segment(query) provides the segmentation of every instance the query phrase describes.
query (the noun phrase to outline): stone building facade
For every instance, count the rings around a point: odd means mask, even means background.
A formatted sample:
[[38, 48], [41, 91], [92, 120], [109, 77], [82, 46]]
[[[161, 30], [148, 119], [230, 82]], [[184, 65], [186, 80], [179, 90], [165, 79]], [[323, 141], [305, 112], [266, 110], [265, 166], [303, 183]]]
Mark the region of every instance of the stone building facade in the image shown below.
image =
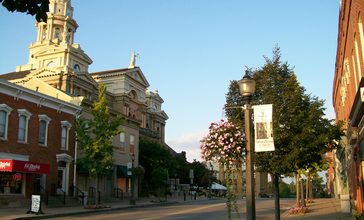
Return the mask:
[[[74, 10], [70, 0], [50, 0], [48, 18], [47, 23], [41, 22], [36, 22], [37, 36], [36, 41], [29, 46], [29, 60], [27, 64], [16, 67], [16, 72], [4, 74], [0, 76], [8, 81], [42, 93], [48, 94], [56, 98], [81, 106], [83, 111], [80, 117], [88, 119], [91, 117], [90, 108], [93, 102], [97, 99], [98, 86], [101, 82], [107, 86], [107, 103], [112, 116], [121, 115], [126, 119], [122, 128], [124, 132], [114, 138], [114, 166], [113, 173], [101, 181], [101, 192], [103, 198], [110, 197], [116, 189], [130, 194], [131, 186], [131, 178], [127, 171], [133, 162], [133, 167], [138, 167], [140, 130], [146, 134], [152, 134], [156, 129], [158, 134], [155, 138], [160, 142], [164, 143], [164, 136], [165, 122], [169, 117], [161, 110], [162, 98], [156, 100], [158, 110], [151, 112], [152, 103], [148, 102], [150, 95], [147, 91], [149, 84], [141, 69], [135, 65], [135, 56], [133, 52], [129, 68], [108, 70], [92, 73], [87, 70], [92, 62], [91, 58], [82, 50], [80, 45], [74, 42], [74, 37], [79, 24], [73, 19]], [[77, 178], [75, 184], [81, 191], [87, 191], [96, 185], [94, 181], [90, 179], [85, 171], [77, 167]], [[149, 128], [148, 123], [151, 117], [155, 120], [153, 122], [159, 126]], [[137, 195], [138, 185], [134, 180], [134, 195]], [[78, 158], [83, 155], [78, 151]], [[156, 120], [154, 115], [159, 116]]]

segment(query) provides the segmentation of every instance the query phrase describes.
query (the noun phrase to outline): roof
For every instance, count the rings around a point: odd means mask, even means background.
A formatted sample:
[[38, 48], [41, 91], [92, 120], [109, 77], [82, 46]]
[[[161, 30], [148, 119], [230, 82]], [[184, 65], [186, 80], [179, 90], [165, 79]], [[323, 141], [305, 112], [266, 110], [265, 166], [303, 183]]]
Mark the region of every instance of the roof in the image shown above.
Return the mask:
[[89, 74], [91, 75], [100, 75], [110, 73], [119, 72], [131, 70], [128, 68], [121, 68], [119, 69], [108, 70], [96, 72], [92, 73]]
[[23, 78], [27, 76], [27, 75], [31, 73], [31, 71], [30, 70], [26, 70], [24, 71], [16, 72], [12, 72], [0, 75], [0, 78], [7, 80], [11, 80]]

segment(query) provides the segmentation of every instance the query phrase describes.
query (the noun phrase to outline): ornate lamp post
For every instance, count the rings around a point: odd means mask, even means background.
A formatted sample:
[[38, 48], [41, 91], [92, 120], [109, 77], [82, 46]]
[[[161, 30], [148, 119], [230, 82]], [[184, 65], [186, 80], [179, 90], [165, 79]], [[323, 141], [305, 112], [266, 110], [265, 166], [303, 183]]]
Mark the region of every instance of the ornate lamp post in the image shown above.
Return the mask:
[[246, 202], [247, 220], [255, 220], [256, 218], [255, 200], [254, 181], [254, 159], [253, 155], [254, 151], [253, 139], [252, 124], [252, 111], [251, 104], [252, 96], [255, 91], [255, 82], [249, 74], [249, 70], [246, 70], [245, 74], [242, 80], [238, 80], [239, 89], [245, 103], [245, 108], [244, 112], [245, 118], [245, 130], [247, 142], [246, 153]]
[[131, 158], [132, 162], [131, 167], [131, 192], [130, 203], [129, 201], [130, 205], [136, 205], [135, 199], [134, 196], [134, 158], [135, 160], [134, 156], [135, 158], [134, 154], [131, 154]]

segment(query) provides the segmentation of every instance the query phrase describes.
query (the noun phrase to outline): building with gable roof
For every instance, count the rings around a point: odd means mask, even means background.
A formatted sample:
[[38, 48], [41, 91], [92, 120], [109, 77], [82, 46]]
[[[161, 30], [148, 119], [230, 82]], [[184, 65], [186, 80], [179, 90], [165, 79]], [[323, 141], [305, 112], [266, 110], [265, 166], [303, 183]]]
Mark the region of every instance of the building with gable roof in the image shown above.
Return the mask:
[[[153, 139], [161, 143], [165, 143], [165, 124], [168, 116], [162, 109], [163, 100], [158, 93], [147, 91], [149, 84], [142, 70], [136, 66], [135, 54], [132, 55], [130, 64], [128, 68], [108, 70], [92, 73], [87, 70], [92, 62], [91, 58], [81, 49], [80, 45], [74, 42], [74, 37], [79, 24], [73, 19], [74, 10], [70, 0], [50, 0], [48, 18], [47, 23], [41, 22], [36, 22], [37, 40], [29, 45], [29, 59], [27, 64], [18, 66], [15, 72], [0, 75], [0, 77], [16, 84], [38, 92], [47, 94], [61, 100], [82, 106], [82, 112], [80, 117], [88, 119], [91, 117], [90, 108], [93, 102], [97, 99], [98, 87], [100, 83], [105, 84], [107, 91], [107, 101], [111, 116], [122, 115], [125, 119], [125, 123], [122, 127], [123, 133], [114, 138], [114, 152], [113, 156], [114, 164], [113, 174], [101, 181], [102, 197], [104, 198], [116, 191], [131, 192], [131, 179], [127, 172], [128, 166], [138, 167], [139, 143], [140, 136]], [[81, 191], [92, 191], [88, 194], [94, 194], [95, 181], [89, 179], [86, 172], [77, 166], [77, 177], [74, 185]], [[134, 183], [135, 196], [138, 191], [138, 183]], [[78, 158], [83, 155], [78, 151]]]

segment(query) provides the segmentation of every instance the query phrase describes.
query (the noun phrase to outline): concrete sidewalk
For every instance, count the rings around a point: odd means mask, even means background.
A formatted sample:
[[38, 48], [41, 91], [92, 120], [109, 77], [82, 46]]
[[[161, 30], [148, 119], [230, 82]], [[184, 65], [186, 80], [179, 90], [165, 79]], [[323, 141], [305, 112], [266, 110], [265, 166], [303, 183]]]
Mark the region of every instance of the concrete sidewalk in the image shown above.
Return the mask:
[[282, 214], [281, 219], [288, 220], [343, 220], [355, 220], [355, 218], [349, 213], [343, 213], [341, 212], [340, 201], [341, 200], [333, 198], [329, 198], [327, 199], [315, 199], [314, 202], [309, 204], [308, 207], [308, 212], [304, 214], [290, 215], [288, 210]]
[[134, 208], [139, 207], [144, 207], [159, 206], [164, 205], [175, 204], [184, 201], [179, 198], [171, 198], [167, 201], [163, 202], [155, 202], [151, 200], [153, 199], [147, 198], [142, 198], [136, 201], [136, 205], [130, 205], [128, 199], [122, 200], [120, 202], [104, 203], [100, 204], [106, 208], [93, 209], [87, 208], [81, 205], [70, 207], [61, 207], [49, 208], [45, 206], [41, 208], [44, 214], [36, 214], [32, 213], [30, 214], [26, 214], [30, 207], [18, 208], [3, 208], [5, 209], [0, 208], [0, 220], [19, 219], [46, 219], [54, 217], [59, 217], [75, 215], [84, 213], [105, 212], [112, 210], [118, 210]]

